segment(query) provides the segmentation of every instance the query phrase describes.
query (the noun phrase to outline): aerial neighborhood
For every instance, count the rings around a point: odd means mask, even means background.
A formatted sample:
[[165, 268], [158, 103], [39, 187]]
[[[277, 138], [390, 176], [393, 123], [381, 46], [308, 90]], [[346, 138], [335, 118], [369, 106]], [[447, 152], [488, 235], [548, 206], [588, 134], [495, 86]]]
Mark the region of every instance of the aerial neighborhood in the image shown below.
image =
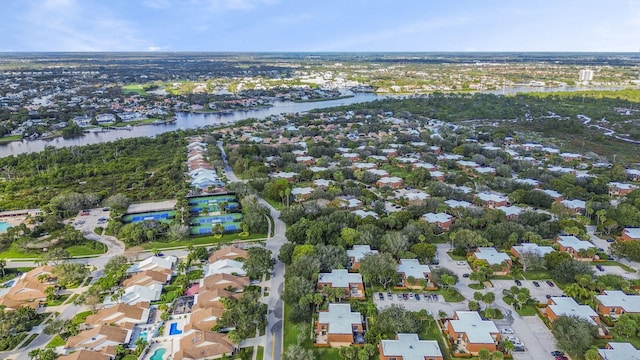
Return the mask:
[[[640, 346], [640, 170], [635, 169], [638, 153], [617, 157], [598, 154], [598, 148], [541, 137], [484, 115], [442, 120], [432, 107], [463, 114], [482, 96], [433, 94], [270, 116], [82, 147], [55, 149], [0, 160], [0, 204], [8, 210], [0, 212], [0, 357], [4, 359], [62, 360], [331, 359], [359, 360], [542, 359], [636, 359]], [[151, 83], [134, 94], [96, 107], [92, 114], [77, 114], [71, 121], [82, 129], [155, 119], [170, 120], [176, 110], [217, 111], [270, 106], [270, 101], [341, 98], [362, 84], [337, 71], [301, 70], [286, 82], [242, 76], [225, 82]], [[546, 101], [529, 99], [536, 107], [526, 114], [582, 127], [590, 117], [583, 114], [563, 116], [536, 108]], [[92, 96], [57, 90], [39, 101], [74, 101], [85, 106]], [[199, 98], [196, 94], [224, 93], [227, 87], [246, 89], [234, 98]], [[2, 99], [5, 110], [17, 107], [21, 92]], [[494, 106], [507, 112], [513, 99], [491, 98]], [[93, 92], [118, 91], [96, 85]], [[205, 99], [208, 109], [192, 107]], [[616, 108], [617, 113], [633, 113], [637, 110]], [[627, 136], [625, 146], [638, 146]]]

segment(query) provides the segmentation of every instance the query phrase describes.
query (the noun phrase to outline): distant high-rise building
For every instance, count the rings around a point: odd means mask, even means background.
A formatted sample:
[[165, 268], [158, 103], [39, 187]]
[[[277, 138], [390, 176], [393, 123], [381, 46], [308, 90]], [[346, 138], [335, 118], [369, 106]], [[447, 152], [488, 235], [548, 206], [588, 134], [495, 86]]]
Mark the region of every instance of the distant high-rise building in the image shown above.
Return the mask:
[[579, 71], [579, 81], [584, 82], [588, 82], [593, 80], [594, 73], [593, 70], [587, 69], [583, 69]]

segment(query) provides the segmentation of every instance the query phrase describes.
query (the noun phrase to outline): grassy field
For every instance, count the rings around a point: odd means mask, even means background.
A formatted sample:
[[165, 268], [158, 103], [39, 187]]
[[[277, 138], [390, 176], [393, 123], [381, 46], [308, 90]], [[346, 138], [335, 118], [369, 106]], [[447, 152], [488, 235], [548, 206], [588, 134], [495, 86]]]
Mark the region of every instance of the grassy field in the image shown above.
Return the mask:
[[196, 245], [212, 245], [220, 243], [226, 243], [236, 241], [250, 240], [265, 239], [268, 234], [260, 233], [258, 234], [251, 234], [246, 237], [242, 237], [237, 234], [226, 234], [221, 237], [223, 238], [217, 238], [213, 236], [194, 237], [187, 240], [166, 242], [159, 241], [149, 242], [142, 244], [141, 247], [148, 250], [155, 249], [159, 250], [176, 247], [185, 247], [191, 244]]
[[[65, 248], [71, 256], [82, 256], [99, 255], [106, 252], [104, 245], [90, 241], [85, 241], [84, 243], [77, 245], [73, 245]], [[7, 250], [0, 252], [0, 258], [10, 259], [14, 259], [37, 258], [42, 257], [43, 253], [37, 250], [22, 251], [16, 244], [12, 244]]]
[[259, 360], [263, 360], [264, 356], [264, 347], [260, 346], [258, 346], [258, 349], [256, 359]]
[[80, 324], [84, 323], [87, 317], [93, 313], [93, 312], [89, 310], [90, 311], [86, 311], [78, 313], [72, 318], [72, 323], [76, 324]]
[[46, 346], [46, 348], [55, 348], [63, 345], [67, 342], [59, 336], [61, 335], [56, 335]]
[[122, 89], [125, 94], [130, 94], [134, 93], [140, 95], [147, 95], [147, 93], [144, 89], [143, 85], [141, 84], [128, 84], [122, 87]]
[[517, 313], [522, 316], [534, 316], [538, 314], [538, 310], [537, 310], [536, 306], [532, 305], [524, 305], [521, 310], [517, 307], [515, 307]]
[[23, 139], [23, 136], [21, 135], [9, 135], [11, 136], [7, 136], [0, 138], [0, 143], [2, 143], [14, 141], [19, 141]]
[[523, 277], [527, 280], [546, 280], [551, 279], [549, 272], [545, 270], [540, 270], [542, 271], [527, 271], [522, 273]]
[[62, 295], [58, 296], [58, 298], [54, 300], [46, 300], [48, 301], [44, 304], [49, 307], [55, 306], [58, 306], [65, 302], [69, 297], [70, 295], [68, 294], [64, 294], [66, 295]]
[[434, 340], [438, 341], [441, 350], [443, 355], [443, 360], [451, 360], [452, 356], [448, 346], [446, 346], [445, 341], [443, 337], [439, 327], [436, 321], [432, 316], [427, 321], [422, 331], [419, 335], [420, 339], [425, 340]]

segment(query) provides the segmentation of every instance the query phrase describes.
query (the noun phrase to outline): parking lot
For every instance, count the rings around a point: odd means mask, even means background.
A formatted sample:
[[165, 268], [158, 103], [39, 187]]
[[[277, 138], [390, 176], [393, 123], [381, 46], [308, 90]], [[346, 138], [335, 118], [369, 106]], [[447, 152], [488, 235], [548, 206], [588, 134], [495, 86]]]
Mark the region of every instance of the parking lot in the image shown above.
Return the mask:
[[[453, 315], [453, 311], [468, 310], [467, 306], [465, 302], [455, 303], [446, 303], [442, 295], [438, 294], [430, 294], [418, 293], [419, 299], [416, 301], [415, 293], [412, 299], [408, 293], [396, 293], [392, 292], [390, 299], [388, 292], [381, 293], [375, 292], [373, 299], [378, 309], [390, 306], [393, 304], [399, 305], [410, 311], [419, 311], [424, 309], [437, 316], [440, 311], [444, 311], [449, 315]], [[407, 299], [405, 300], [403, 295], [407, 295]], [[379, 297], [382, 293], [383, 298]]]
[[[542, 303], [546, 303], [547, 301], [546, 295], [557, 296], [561, 296], [563, 293], [559, 287], [555, 285], [552, 287], [547, 284], [546, 281], [540, 280], [536, 281], [540, 287], [536, 287], [534, 284], [534, 281], [529, 280], [521, 280], [521, 287], [525, 287], [529, 289], [531, 296]], [[494, 292], [497, 294], [502, 294], [502, 289], [509, 289], [513, 286], [517, 286], [514, 280], [492, 280], [494, 287]]]
[[596, 276], [608, 274], [606, 275], [618, 275], [630, 279], [636, 279], [640, 278], [640, 273], [631, 273], [626, 271], [618, 266], [601, 266], [604, 271], [600, 271], [597, 267], [597, 265], [594, 265], [594, 271]]

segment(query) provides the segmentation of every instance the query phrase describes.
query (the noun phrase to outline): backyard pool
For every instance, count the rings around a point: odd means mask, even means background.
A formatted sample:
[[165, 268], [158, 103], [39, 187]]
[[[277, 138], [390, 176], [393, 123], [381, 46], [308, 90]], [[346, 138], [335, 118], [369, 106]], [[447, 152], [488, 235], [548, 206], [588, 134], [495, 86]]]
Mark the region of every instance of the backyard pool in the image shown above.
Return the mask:
[[183, 331], [178, 329], [177, 325], [179, 324], [175, 323], [171, 323], [170, 326], [169, 335], [175, 335], [182, 334]]
[[166, 352], [168, 350], [164, 348], [160, 348], [156, 350], [151, 357], [150, 360], [163, 360], [163, 356]]

